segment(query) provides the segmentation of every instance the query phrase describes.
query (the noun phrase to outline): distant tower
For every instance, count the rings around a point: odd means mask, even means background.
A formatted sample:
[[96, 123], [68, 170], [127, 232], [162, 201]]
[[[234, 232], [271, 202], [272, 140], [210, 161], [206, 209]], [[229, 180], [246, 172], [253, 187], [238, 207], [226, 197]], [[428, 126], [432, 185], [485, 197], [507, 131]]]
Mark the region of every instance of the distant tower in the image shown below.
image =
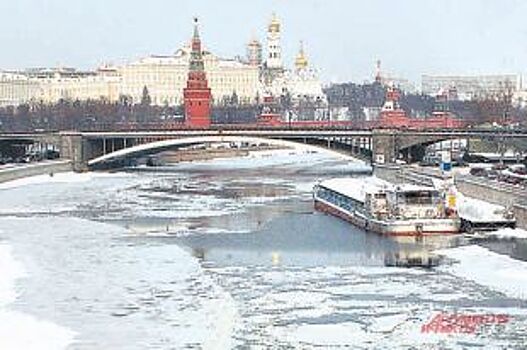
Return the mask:
[[187, 126], [206, 127], [210, 126], [211, 122], [210, 113], [211, 115], [211, 103], [212, 99], [211, 90], [208, 86], [205, 71], [197, 18], [194, 18], [194, 34], [192, 40], [190, 60], [187, 85], [184, 89], [185, 121]]
[[295, 60], [295, 67], [297, 71], [305, 70], [308, 66], [309, 63], [304, 51], [304, 46], [302, 40], [300, 43], [300, 47], [299, 52]]
[[255, 38], [254, 38], [248, 43], [247, 48], [247, 59], [250, 65], [255, 66], [260, 66], [262, 63], [262, 46], [260, 42]]
[[283, 66], [282, 61], [281, 36], [281, 26], [280, 22], [274, 13], [271, 22], [268, 27], [267, 40], [267, 57], [266, 64], [268, 69], [282, 69]]
[[375, 77], [375, 82], [376, 82], [380, 84], [382, 83], [381, 66], [381, 60], [377, 60], [376, 62]]

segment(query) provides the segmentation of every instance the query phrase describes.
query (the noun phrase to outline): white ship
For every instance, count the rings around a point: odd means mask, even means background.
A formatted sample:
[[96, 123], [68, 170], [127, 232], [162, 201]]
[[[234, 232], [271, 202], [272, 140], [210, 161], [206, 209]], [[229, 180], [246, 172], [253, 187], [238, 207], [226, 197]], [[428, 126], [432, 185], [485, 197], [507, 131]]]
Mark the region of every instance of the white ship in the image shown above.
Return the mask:
[[453, 234], [458, 233], [460, 229], [460, 220], [455, 210], [448, 208], [442, 195], [436, 188], [411, 185], [394, 185], [376, 178], [339, 178], [323, 181], [314, 187], [314, 197], [315, 209], [341, 218], [363, 229], [385, 235], [408, 236], [415, 236]]

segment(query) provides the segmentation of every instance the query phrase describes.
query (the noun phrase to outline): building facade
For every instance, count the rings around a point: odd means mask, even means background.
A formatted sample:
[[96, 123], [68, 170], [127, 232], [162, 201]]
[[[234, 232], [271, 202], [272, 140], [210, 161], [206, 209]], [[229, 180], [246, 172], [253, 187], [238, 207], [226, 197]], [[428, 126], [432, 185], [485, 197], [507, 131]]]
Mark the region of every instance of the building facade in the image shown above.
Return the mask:
[[70, 68], [59, 68], [55, 69], [31, 69], [19, 72], [8, 72], [0, 73], [0, 106], [6, 106], [10, 105], [14, 106], [26, 103], [33, 102], [54, 103], [60, 100], [78, 100], [99, 99], [103, 98], [112, 101], [116, 101], [119, 97], [120, 79], [116, 71], [111, 74], [109, 70], [103, 71], [83, 72]]
[[[150, 56], [120, 67], [121, 83], [121, 94], [129, 96], [135, 101], [140, 101], [145, 85], [148, 90], [154, 105], [179, 105], [183, 103], [183, 92], [188, 76], [191, 53], [190, 47], [184, 47], [173, 55], [167, 56]], [[259, 86], [259, 68], [233, 59], [222, 59], [207, 51], [203, 51], [203, 59], [205, 72], [214, 98], [213, 103], [218, 104], [236, 94], [240, 102], [252, 103], [258, 94]]]
[[[0, 105], [4, 106], [32, 102], [55, 103], [62, 99], [71, 100], [105, 99], [109, 101], [116, 101], [125, 96], [134, 103], [140, 103], [146, 86], [152, 105], [167, 106], [183, 105], [184, 101], [183, 91], [186, 85], [192, 53], [190, 43], [170, 55], [154, 55], [116, 66], [103, 66], [93, 71], [79, 71], [71, 68], [39, 69], [0, 73]], [[213, 105], [223, 105], [233, 101], [244, 104], [254, 104], [266, 94], [271, 93], [276, 96], [287, 94], [295, 101], [305, 99], [324, 103], [326, 99], [317, 70], [311, 67], [302, 46], [296, 58], [294, 68], [285, 70], [282, 56], [281, 37], [282, 25], [274, 13], [267, 29], [266, 53], [262, 53], [262, 45], [255, 39], [248, 44], [247, 60], [220, 58], [202, 47], [201, 52], [205, 73], [213, 98]]]
[[[153, 105], [180, 105], [184, 103], [183, 90], [186, 85], [191, 55], [191, 45], [187, 45], [172, 55], [153, 55], [117, 67], [103, 66], [94, 71], [83, 72], [70, 68], [44, 69], [34, 69], [15, 72], [0, 72], [0, 106], [15, 105], [31, 102], [55, 103], [62, 99], [71, 100], [105, 99], [116, 102], [121, 96], [127, 96], [135, 103], [140, 103], [144, 88], [147, 87]], [[235, 59], [226, 59], [213, 55], [210, 51], [203, 50], [202, 54], [205, 72], [214, 98], [213, 103], [220, 104], [231, 100], [234, 94], [240, 103], [254, 103], [260, 90], [260, 66]]]
[[16, 72], [0, 72], [0, 107], [7, 106], [16, 106], [28, 102], [35, 97], [40, 95], [40, 89], [38, 81], [29, 78], [27, 75]]
[[290, 113], [292, 120], [320, 120], [326, 118], [327, 104], [327, 97], [323, 90], [323, 87], [317, 70], [311, 66], [305, 52], [303, 43], [300, 43], [300, 48], [294, 62], [294, 68], [285, 70], [273, 77], [270, 81], [266, 81], [264, 87], [264, 95], [271, 95], [282, 99], [285, 97], [289, 102]]
[[259, 68], [262, 64], [262, 46], [260, 42], [256, 39], [252, 39], [247, 45], [247, 63], [253, 66], [258, 66]]
[[496, 94], [502, 92], [506, 89], [510, 88], [513, 93], [517, 91], [521, 90], [521, 75], [515, 74], [503, 74], [499, 75], [465, 75], [461, 76], [451, 75], [423, 75], [421, 89], [422, 93], [434, 96], [441, 91], [448, 90], [453, 88], [457, 90], [458, 97], [462, 100], [469, 100], [479, 96], [487, 96]]

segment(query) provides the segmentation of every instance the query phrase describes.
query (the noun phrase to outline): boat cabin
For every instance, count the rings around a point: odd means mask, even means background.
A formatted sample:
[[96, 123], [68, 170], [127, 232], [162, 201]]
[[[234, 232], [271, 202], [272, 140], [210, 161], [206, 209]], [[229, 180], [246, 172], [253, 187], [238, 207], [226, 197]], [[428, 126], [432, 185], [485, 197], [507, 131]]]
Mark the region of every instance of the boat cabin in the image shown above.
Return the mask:
[[402, 185], [386, 190], [386, 197], [387, 209], [389, 216], [395, 219], [444, 218], [445, 216], [443, 201], [439, 191], [433, 188], [410, 185]]

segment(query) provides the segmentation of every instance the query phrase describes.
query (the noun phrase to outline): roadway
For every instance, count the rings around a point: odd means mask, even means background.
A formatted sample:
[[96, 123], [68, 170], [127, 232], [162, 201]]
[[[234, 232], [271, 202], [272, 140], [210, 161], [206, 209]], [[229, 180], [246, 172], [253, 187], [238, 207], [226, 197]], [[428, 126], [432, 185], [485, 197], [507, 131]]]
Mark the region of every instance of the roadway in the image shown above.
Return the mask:
[[80, 135], [86, 138], [135, 138], [139, 137], [152, 138], [157, 138], [187, 136], [249, 136], [272, 137], [369, 137], [374, 134], [417, 136], [443, 136], [451, 138], [456, 137], [462, 138], [477, 137], [527, 138], [527, 129], [517, 130], [473, 129], [444, 129], [424, 130], [402, 129], [353, 129], [345, 127], [317, 128], [286, 128], [280, 127], [272, 128], [268, 127], [240, 128], [215, 126], [209, 129], [197, 129], [193, 128], [170, 130], [144, 130], [122, 131], [74, 131], [22, 133], [0, 133], [0, 139], [46, 139], [53, 136], [70, 135]]

